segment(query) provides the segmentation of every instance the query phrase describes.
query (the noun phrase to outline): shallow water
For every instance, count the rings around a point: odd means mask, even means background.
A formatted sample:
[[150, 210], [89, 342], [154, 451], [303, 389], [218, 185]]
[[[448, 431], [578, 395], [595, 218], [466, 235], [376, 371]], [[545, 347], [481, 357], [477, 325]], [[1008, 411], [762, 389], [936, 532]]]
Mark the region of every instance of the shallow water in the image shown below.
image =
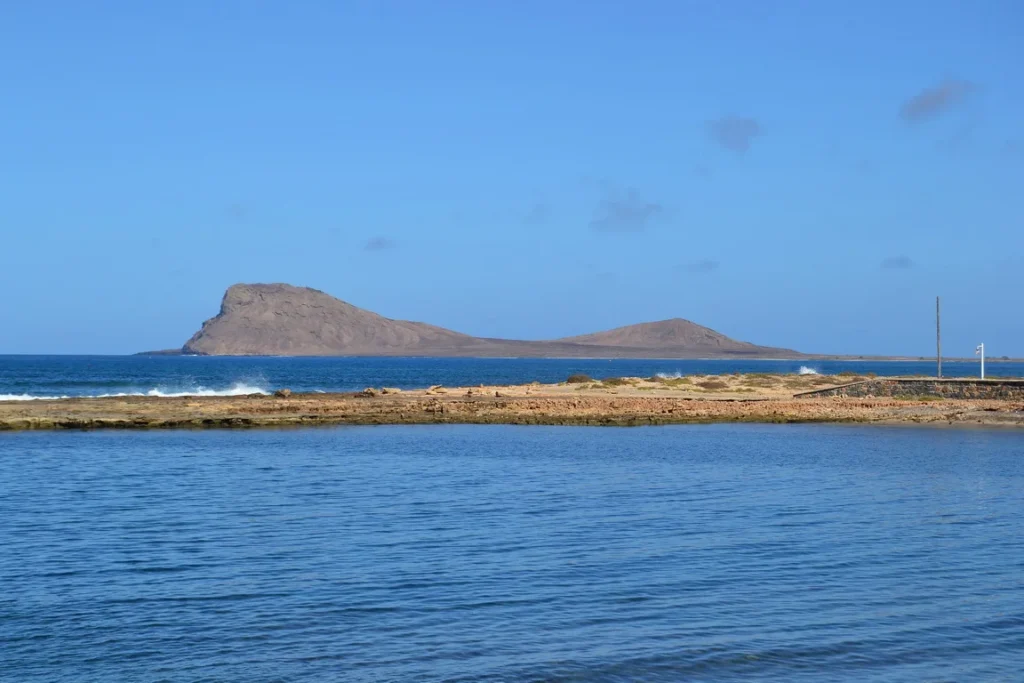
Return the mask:
[[[235, 395], [289, 388], [295, 391], [356, 391], [368, 387], [424, 388], [432, 385], [459, 386], [523, 384], [536, 380], [545, 383], [559, 382], [578, 372], [597, 378], [624, 376], [648, 377], [658, 374], [799, 373], [837, 374], [844, 371], [885, 375], [933, 375], [936, 370], [934, 361], [800, 361], [741, 359], [691, 360], [619, 359], [350, 358], [194, 357], [97, 356], [0, 356], [0, 400], [21, 400], [29, 398], [134, 394], [159, 396], [187, 394]], [[944, 362], [944, 376], [978, 376], [978, 362]], [[989, 375], [1023, 377], [1024, 362], [1002, 362], [989, 364]]]
[[1024, 648], [1024, 435], [1007, 431], [821, 426], [719, 425], [625, 429], [487, 426], [371, 427], [249, 432], [0, 433], [0, 679], [15, 681], [178, 680], [298, 681], [661, 680], [863, 681], [1014, 680], [1019, 676]]

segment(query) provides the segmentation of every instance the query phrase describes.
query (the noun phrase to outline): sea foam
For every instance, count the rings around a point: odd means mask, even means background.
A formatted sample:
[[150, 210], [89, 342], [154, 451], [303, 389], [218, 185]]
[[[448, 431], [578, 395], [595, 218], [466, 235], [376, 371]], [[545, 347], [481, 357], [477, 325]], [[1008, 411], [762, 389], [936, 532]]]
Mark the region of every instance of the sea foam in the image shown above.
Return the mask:
[[0, 401], [18, 401], [41, 400], [54, 400], [58, 399], [69, 398], [68, 396], [39, 396], [27, 394], [0, 394]]
[[65, 395], [0, 394], [0, 401], [56, 400], [71, 398], [107, 398], [141, 396], [170, 398], [200, 396], [217, 397], [241, 396], [257, 394], [262, 395], [268, 395], [269, 391], [261, 387], [239, 382], [226, 389], [211, 389], [200, 386], [191, 388], [173, 389], [161, 387], [146, 390], [99, 394], [87, 394], [73, 397]]
[[152, 389], [144, 393], [115, 394], [114, 396], [124, 396], [139, 395], [170, 398], [175, 397], [204, 396], [218, 396], [225, 397], [251, 395], [253, 394], [268, 395], [268, 391], [260, 387], [241, 383], [236, 383], [229, 388], [220, 390], [201, 387], [177, 391], [158, 388]]

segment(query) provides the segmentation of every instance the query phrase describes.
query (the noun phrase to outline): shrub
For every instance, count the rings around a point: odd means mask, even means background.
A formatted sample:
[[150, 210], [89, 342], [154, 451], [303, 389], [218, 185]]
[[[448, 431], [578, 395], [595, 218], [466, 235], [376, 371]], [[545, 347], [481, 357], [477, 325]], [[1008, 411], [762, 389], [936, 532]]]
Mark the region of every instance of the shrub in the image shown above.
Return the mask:
[[703, 389], [708, 390], [718, 390], [727, 389], [729, 385], [725, 382], [718, 380], [709, 380], [705, 381], [699, 382], [696, 384]]
[[855, 375], [857, 374], [850, 370], [845, 370], [838, 373], [837, 374], [838, 377], [852, 377], [857, 376]]
[[607, 386], [620, 386], [633, 384], [629, 380], [619, 377], [613, 377], [602, 380], [602, 383]]
[[579, 384], [593, 382], [592, 378], [585, 374], [580, 373], [571, 375], [567, 378], [566, 382], [570, 384]]

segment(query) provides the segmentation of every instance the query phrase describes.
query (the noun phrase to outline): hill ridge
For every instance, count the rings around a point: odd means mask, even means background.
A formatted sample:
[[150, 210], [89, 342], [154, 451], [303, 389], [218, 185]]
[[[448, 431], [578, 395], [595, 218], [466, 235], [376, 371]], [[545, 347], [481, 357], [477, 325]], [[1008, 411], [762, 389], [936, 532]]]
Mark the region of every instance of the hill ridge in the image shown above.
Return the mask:
[[667, 348], [684, 347], [693, 349], [704, 348], [725, 351], [742, 352], [760, 348], [748, 342], [738, 341], [714, 330], [680, 317], [676, 317], [663, 320], [626, 325], [599, 332], [564, 338], [557, 341], [589, 345], [614, 346], [623, 346], [633, 348]]
[[183, 353], [205, 355], [366, 356], [569, 357], [627, 358], [768, 357], [803, 357], [799, 352], [736, 341], [716, 331], [680, 317], [630, 325], [585, 335], [545, 341], [509, 340], [477, 337], [422, 322], [393, 319], [361, 308], [316, 289], [282, 283], [230, 285], [223, 296], [218, 314], [208, 319], [181, 348]]

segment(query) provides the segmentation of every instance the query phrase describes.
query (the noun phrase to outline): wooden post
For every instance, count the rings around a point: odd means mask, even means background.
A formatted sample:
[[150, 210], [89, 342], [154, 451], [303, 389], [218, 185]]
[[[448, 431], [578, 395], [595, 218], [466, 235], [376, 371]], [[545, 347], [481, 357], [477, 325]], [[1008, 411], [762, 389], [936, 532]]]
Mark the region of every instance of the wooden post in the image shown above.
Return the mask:
[[936, 300], [936, 325], [937, 347], [937, 377], [942, 379], [942, 366], [941, 343], [941, 330], [940, 307], [940, 299], [937, 295]]

